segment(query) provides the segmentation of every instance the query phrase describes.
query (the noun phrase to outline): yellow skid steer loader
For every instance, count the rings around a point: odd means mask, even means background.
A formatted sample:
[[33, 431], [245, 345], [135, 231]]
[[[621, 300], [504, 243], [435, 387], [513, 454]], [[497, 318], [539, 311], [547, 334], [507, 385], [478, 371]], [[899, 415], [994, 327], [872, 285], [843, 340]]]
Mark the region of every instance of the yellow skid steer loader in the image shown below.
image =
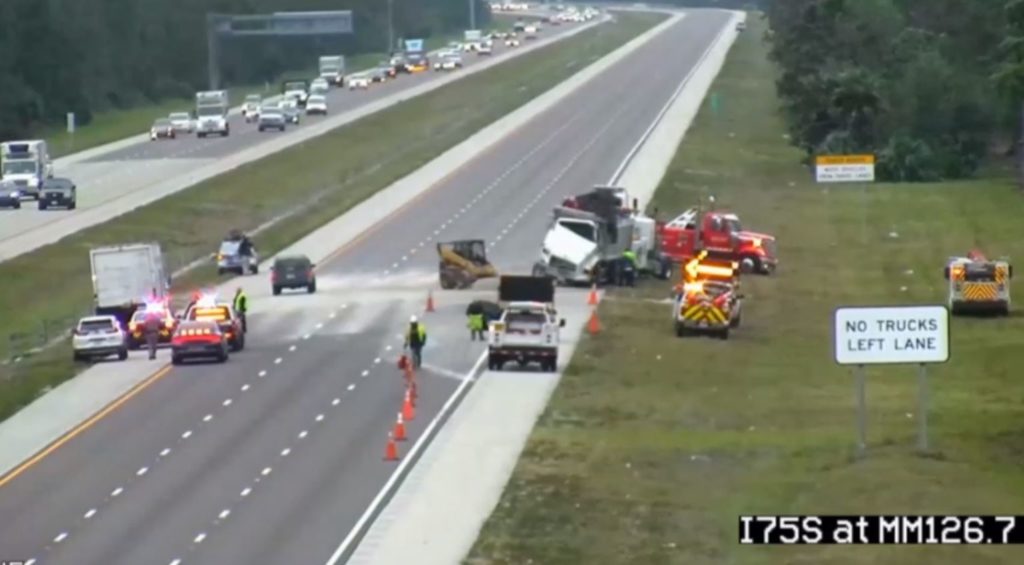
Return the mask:
[[462, 240], [458, 241], [437, 243], [437, 248], [440, 259], [439, 270], [440, 285], [442, 289], [464, 289], [469, 288], [479, 279], [497, 277], [497, 270], [487, 261], [484, 240]]

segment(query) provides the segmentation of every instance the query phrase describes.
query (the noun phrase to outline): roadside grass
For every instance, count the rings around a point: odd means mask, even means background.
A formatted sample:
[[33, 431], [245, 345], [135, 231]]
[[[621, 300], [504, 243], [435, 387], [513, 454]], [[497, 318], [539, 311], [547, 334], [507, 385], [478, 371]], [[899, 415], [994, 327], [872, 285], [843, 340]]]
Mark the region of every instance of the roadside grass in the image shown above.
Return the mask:
[[[197, 185], [98, 226], [83, 230], [58, 242], [0, 264], [0, 280], [5, 280], [5, 293], [0, 294], [0, 336], [19, 335], [19, 340], [0, 341], [0, 360], [11, 357], [14, 343], [41, 342], [41, 320], [64, 320], [49, 324], [49, 337], [67, 329], [73, 318], [89, 310], [93, 299], [87, 254], [90, 247], [144, 240], [160, 242], [166, 256], [179, 259], [170, 268], [210, 255], [230, 227], [248, 231], [288, 212], [288, 218], [253, 237], [264, 256], [273, 254], [413, 171], [482, 128], [563, 81], [572, 72], [586, 66], [663, 20], [663, 15], [623, 15], [618, 22], [597, 27], [367, 117], [312, 140]], [[68, 353], [57, 349], [0, 366], [0, 420], [30, 402], [44, 382], [52, 387], [75, 374]], [[193, 270], [175, 282], [175, 289], [182, 290], [219, 281], [212, 261]], [[45, 371], [45, 377], [33, 377], [36, 370]]]
[[[77, 127], [75, 134], [69, 134], [64, 126], [49, 126], [36, 134], [47, 140], [54, 158], [60, 157], [147, 132], [155, 119], [177, 111], [191, 111], [194, 107], [194, 98], [173, 98], [131, 108], [97, 113], [90, 124]], [[316, 75], [318, 69], [311, 67], [303, 70], [286, 71], [273, 81], [265, 84], [234, 86], [227, 88], [233, 107], [241, 104], [246, 95], [256, 93], [267, 96], [278, 94], [281, 81], [299, 77], [306, 78]], [[345, 57], [348, 69], [352, 72], [370, 69], [388, 57], [385, 53], [362, 53]], [[428, 50], [437, 49], [463, 36], [461, 32], [444, 34], [427, 39], [424, 44]]]
[[717, 114], [706, 105], [690, 130], [652, 204], [663, 211], [684, 209], [713, 193], [721, 206], [737, 211], [748, 227], [777, 235], [783, 263], [776, 277], [748, 277], [743, 283], [748, 297], [743, 325], [729, 340], [674, 337], [668, 304], [654, 303], [669, 296], [671, 284], [655, 282], [633, 291], [612, 291], [598, 309], [605, 331], [583, 341], [528, 442], [505, 491], [465, 563], [472, 564], [670, 563], [675, 564], [1007, 564], [1024, 562], [1024, 551], [1014, 546], [816, 546], [758, 547], [738, 545], [738, 514], [1017, 514], [1024, 505], [1024, 386], [1019, 342], [1024, 323], [1019, 313], [1004, 319], [953, 319], [951, 362], [930, 369], [932, 400], [929, 420], [933, 453], [915, 455], [916, 368], [910, 366], [868, 369], [868, 457], [860, 462], [854, 456], [856, 414], [853, 376], [833, 362], [830, 325], [833, 309], [841, 305], [945, 303], [942, 269], [947, 257], [979, 244], [991, 255], [1024, 256], [1018, 218], [1024, 202], [1007, 176], [931, 185], [875, 185], [868, 189], [816, 186], [785, 138], [760, 19], [752, 17], [713, 87], [722, 104]]

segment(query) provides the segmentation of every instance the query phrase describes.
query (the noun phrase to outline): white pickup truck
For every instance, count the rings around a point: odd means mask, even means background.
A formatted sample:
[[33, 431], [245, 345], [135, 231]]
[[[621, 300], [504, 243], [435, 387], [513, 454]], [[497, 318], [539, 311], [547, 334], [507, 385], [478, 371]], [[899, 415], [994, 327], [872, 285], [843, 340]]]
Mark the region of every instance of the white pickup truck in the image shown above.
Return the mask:
[[532, 362], [538, 363], [543, 371], [554, 372], [557, 368], [560, 330], [565, 324], [565, 319], [558, 319], [554, 304], [554, 279], [547, 277], [515, 276], [501, 276], [499, 283], [499, 298], [503, 311], [499, 319], [490, 323], [488, 334], [488, 367], [492, 370], [501, 370], [508, 361], [516, 361], [521, 368]]

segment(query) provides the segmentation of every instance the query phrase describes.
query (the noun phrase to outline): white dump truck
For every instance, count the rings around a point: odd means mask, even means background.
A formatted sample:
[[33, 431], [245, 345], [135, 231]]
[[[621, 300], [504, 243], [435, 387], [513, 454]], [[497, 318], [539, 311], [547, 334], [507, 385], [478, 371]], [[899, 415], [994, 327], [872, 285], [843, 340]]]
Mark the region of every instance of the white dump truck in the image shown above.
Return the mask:
[[499, 304], [502, 310], [500, 318], [490, 322], [488, 330], [488, 367], [492, 370], [502, 370], [506, 362], [515, 361], [522, 368], [533, 362], [538, 363], [543, 371], [555, 371], [557, 367], [560, 330], [565, 324], [565, 320], [557, 318], [554, 302], [555, 287], [553, 279], [549, 277], [515, 276], [502, 276], [499, 280]]
[[41, 186], [44, 180], [53, 177], [53, 168], [46, 141], [42, 140], [7, 141], [0, 145], [0, 180], [11, 182], [21, 195], [26, 195], [38, 200]]
[[169, 290], [170, 281], [167, 275], [160, 245], [156, 243], [134, 243], [90, 249], [90, 261], [94, 295], [95, 314], [100, 315], [113, 315], [126, 324], [137, 309], [145, 304], [147, 299], [164, 297]]
[[328, 82], [338, 87], [343, 86], [346, 69], [345, 57], [342, 55], [334, 55], [332, 56], [321, 56], [319, 59], [319, 77], [326, 79]]
[[231, 133], [228, 119], [229, 103], [228, 91], [222, 90], [218, 91], [205, 91], [196, 93], [196, 118], [197, 122], [196, 131], [198, 137], [204, 138], [208, 135], [215, 134], [226, 137]]

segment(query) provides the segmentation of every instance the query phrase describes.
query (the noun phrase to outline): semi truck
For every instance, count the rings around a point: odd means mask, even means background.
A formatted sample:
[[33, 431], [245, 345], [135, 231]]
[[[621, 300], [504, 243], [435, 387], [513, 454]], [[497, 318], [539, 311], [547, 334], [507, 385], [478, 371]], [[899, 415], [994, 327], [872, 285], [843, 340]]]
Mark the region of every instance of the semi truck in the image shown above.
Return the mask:
[[341, 87], [344, 83], [344, 78], [346, 71], [345, 57], [341, 55], [326, 56], [326, 55], [319, 58], [319, 76], [335, 86]]
[[522, 368], [533, 362], [538, 363], [543, 371], [553, 372], [557, 369], [560, 328], [565, 327], [565, 319], [558, 319], [554, 303], [555, 287], [554, 280], [549, 277], [515, 276], [502, 276], [499, 280], [499, 305], [502, 311], [499, 319], [489, 322], [488, 333], [488, 367], [492, 370], [502, 370], [507, 362], [514, 361]]
[[39, 199], [40, 190], [44, 180], [53, 177], [53, 168], [46, 141], [42, 140], [7, 141], [0, 145], [0, 180], [12, 182], [20, 194], [32, 196], [35, 200]]
[[196, 93], [196, 116], [197, 122], [196, 131], [198, 137], [203, 138], [211, 134], [217, 134], [223, 137], [229, 136], [230, 130], [228, 119], [229, 103], [228, 92], [224, 90], [217, 91], [205, 91]]
[[156, 243], [133, 243], [127, 244], [94, 248], [90, 250], [90, 260], [94, 297], [95, 314], [100, 315], [114, 315], [126, 326], [136, 310], [146, 304], [148, 300], [163, 300], [170, 288], [170, 280], [167, 275], [160, 245]]

